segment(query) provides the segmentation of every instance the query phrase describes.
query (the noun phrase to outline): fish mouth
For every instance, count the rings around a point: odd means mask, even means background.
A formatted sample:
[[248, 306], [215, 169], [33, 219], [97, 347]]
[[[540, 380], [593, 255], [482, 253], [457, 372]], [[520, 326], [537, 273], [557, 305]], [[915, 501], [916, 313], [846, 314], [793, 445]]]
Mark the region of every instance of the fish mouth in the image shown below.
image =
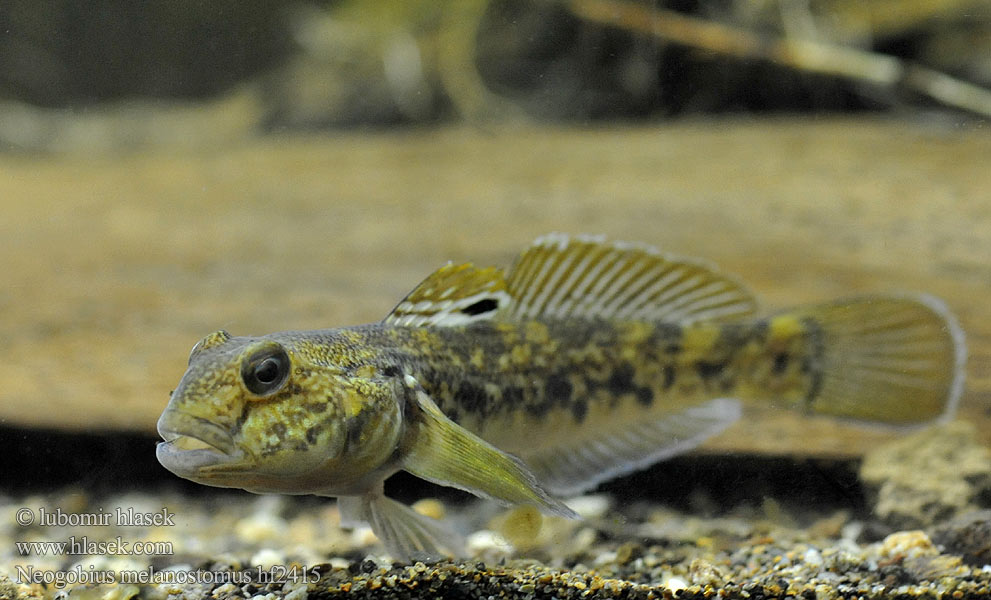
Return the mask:
[[221, 471], [228, 467], [234, 467], [244, 462], [244, 453], [237, 447], [231, 434], [224, 428], [206, 419], [167, 409], [161, 416], [157, 425], [158, 433], [165, 441], [158, 443], [155, 456], [164, 467], [178, 476], [191, 479], [206, 475], [211, 471]]

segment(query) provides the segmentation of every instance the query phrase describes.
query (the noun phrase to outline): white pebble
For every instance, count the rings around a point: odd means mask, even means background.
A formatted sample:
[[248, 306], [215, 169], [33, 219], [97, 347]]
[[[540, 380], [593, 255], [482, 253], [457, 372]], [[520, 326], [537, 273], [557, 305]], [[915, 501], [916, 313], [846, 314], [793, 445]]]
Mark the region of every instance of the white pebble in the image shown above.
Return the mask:
[[353, 529], [350, 537], [351, 545], [361, 548], [372, 545], [378, 541], [378, 539], [370, 527], [362, 525]]
[[235, 525], [235, 533], [240, 540], [249, 543], [256, 543], [283, 538], [289, 526], [285, 520], [271, 513], [259, 512], [238, 521]]
[[854, 542], [861, 534], [864, 527], [863, 523], [859, 521], [851, 521], [842, 527], [840, 537], [842, 540]]
[[585, 519], [596, 519], [604, 516], [611, 506], [611, 499], [605, 495], [597, 494], [599, 495], [589, 495], [572, 498], [566, 501], [567, 506], [573, 510], [580, 516]]
[[478, 554], [487, 550], [498, 550], [506, 552], [512, 552], [513, 548], [511, 544], [503, 537], [494, 531], [488, 530], [479, 530], [469, 535], [466, 541], [466, 549], [471, 554]]
[[803, 560], [807, 565], [814, 566], [819, 566], [823, 563], [821, 553], [815, 548], [810, 548], [806, 550], [803, 556]]
[[570, 545], [569, 551], [574, 552], [579, 552], [584, 551], [590, 548], [597, 538], [596, 530], [586, 527], [579, 530], [574, 536]]
[[238, 587], [232, 583], [228, 582], [218, 587], [213, 590], [211, 595], [214, 597], [226, 596], [239, 589]]
[[686, 581], [678, 577], [670, 577], [664, 584], [665, 587], [674, 592], [687, 588], [688, 584]]
[[285, 558], [282, 553], [281, 553], [269, 548], [262, 548], [251, 557], [250, 561], [252, 565], [257, 565], [264, 569], [269, 569], [276, 565], [282, 564], [285, 562]]

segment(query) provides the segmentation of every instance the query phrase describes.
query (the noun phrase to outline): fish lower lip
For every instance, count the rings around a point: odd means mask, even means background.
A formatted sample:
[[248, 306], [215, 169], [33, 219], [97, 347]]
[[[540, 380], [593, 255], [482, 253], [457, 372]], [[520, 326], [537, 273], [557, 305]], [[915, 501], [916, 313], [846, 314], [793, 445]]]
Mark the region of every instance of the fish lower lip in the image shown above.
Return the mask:
[[197, 480], [201, 477], [204, 469], [213, 468], [224, 465], [232, 465], [242, 463], [243, 457], [240, 452], [230, 454], [224, 453], [214, 447], [206, 446], [195, 448], [182, 448], [173, 440], [158, 443], [156, 450], [156, 456], [161, 465], [178, 476], [190, 479]]

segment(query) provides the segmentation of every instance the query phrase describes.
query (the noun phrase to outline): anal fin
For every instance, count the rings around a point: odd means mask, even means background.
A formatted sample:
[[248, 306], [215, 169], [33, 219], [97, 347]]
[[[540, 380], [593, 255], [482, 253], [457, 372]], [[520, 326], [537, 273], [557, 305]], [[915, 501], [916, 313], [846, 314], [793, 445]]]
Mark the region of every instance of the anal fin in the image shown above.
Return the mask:
[[550, 491], [561, 496], [572, 496], [593, 488], [601, 482], [645, 468], [657, 462], [691, 450], [710, 437], [717, 435], [740, 418], [742, 409], [738, 400], [727, 398], [718, 398], [678, 412], [654, 417], [644, 417], [634, 422], [618, 423], [611, 427], [596, 428], [594, 436], [576, 435], [571, 443], [524, 455], [529, 465]]

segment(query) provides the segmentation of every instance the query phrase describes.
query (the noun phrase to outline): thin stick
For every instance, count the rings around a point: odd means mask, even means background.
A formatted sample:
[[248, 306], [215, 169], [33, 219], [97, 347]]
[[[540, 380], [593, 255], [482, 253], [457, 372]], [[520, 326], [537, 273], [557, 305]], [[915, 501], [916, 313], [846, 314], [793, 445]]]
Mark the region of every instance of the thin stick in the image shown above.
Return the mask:
[[991, 117], [991, 92], [977, 85], [957, 79], [940, 72], [903, 61], [895, 57], [817, 41], [766, 37], [726, 25], [696, 18], [677, 12], [614, 0], [570, 0], [567, 5], [575, 15], [583, 19], [650, 35], [667, 41], [731, 56], [760, 59], [800, 70], [833, 75], [886, 87], [904, 86], [948, 106]]

